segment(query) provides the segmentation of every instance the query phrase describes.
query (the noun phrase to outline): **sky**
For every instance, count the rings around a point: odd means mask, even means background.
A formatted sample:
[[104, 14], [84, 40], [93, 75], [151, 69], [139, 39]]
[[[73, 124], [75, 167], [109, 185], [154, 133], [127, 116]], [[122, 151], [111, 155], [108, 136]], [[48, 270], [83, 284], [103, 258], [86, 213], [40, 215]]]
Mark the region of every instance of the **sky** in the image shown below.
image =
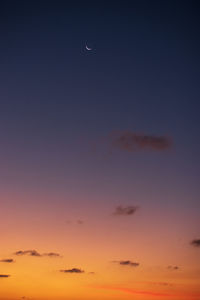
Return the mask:
[[0, 2], [0, 216], [0, 300], [200, 300], [200, 209], [199, 192], [200, 142], [199, 102], [200, 94], [199, 84], [200, 74], [200, 9], [198, 1], [157, 1], [153, 0], [113, 1], [10, 1]]

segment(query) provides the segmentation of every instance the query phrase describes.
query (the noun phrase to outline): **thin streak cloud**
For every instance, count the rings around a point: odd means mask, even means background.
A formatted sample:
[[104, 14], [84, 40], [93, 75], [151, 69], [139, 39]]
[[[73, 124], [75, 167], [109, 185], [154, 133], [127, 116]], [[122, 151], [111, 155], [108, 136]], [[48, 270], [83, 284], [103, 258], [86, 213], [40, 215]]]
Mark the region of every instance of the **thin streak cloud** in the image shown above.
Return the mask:
[[95, 286], [95, 288], [100, 289], [104, 289], [116, 291], [120, 291], [122, 292], [131, 294], [136, 295], [140, 295], [153, 296], [158, 297], [167, 296], [171, 296], [171, 295], [167, 293], [155, 292], [143, 290], [138, 290], [130, 288], [117, 287], [105, 285], [106, 286]]
[[13, 263], [16, 262], [12, 259], [1, 259], [0, 262], [5, 263]]
[[61, 257], [61, 255], [57, 253], [52, 252], [46, 253], [44, 253], [42, 254], [35, 250], [18, 250], [20, 251], [16, 251], [14, 254], [14, 255], [21, 256], [22, 256], [26, 255], [36, 257], [46, 257], [44, 256], [53, 257], [51, 258], [56, 257]]
[[85, 271], [78, 268], [74, 268], [70, 269], [60, 270], [60, 272], [65, 273], [74, 273], [78, 274], [86, 272]]
[[171, 266], [171, 265], [167, 267], [169, 270], [178, 270], [181, 269], [177, 266]]
[[113, 261], [113, 263], [116, 263], [123, 266], [138, 267], [140, 264], [137, 262], [133, 262], [129, 260], [123, 260], [119, 261]]
[[145, 134], [141, 134], [133, 132], [128, 130], [129, 131], [123, 131], [113, 132], [110, 136], [111, 144], [112, 148], [117, 148], [123, 151], [132, 152], [144, 150], [162, 151], [165, 150], [169, 149], [172, 145], [172, 139], [166, 136], [158, 136]]

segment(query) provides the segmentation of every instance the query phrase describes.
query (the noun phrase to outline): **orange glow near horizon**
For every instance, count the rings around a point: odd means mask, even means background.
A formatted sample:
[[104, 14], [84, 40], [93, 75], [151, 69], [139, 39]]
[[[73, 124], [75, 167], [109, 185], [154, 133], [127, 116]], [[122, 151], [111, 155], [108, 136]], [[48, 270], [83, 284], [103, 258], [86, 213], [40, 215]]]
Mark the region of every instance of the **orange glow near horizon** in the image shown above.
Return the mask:
[[[161, 300], [165, 299], [176, 300], [198, 299], [200, 293], [199, 286], [199, 279], [200, 270], [196, 264], [198, 253], [190, 245], [186, 246], [177, 240], [177, 232], [173, 234], [173, 226], [167, 223], [167, 210], [165, 219], [161, 220], [159, 218], [160, 212], [152, 212], [152, 221], [148, 224], [143, 221], [151, 218], [151, 212], [139, 211], [134, 216], [116, 217], [112, 215], [93, 211], [84, 216], [84, 221], [78, 222], [78, 216], [71, 215], [71, 221], [66, 221], [70, 218], [63, 212], [62, 207], [53, 212], [59, 217], [56, 224], [55, 215], [52, 221], [53, 214], [34, 211], [14, 211], [11, 225], [2, 213], [1, 217], [7, 230], [7, 235], [3, 237], [1, 251], [0, 274], [11, 275], [7, 278], [0, 278], [0, 300], [10, 299], [15, 300], [24, 298], [40, 300], [89, 299], [121, 300], [125, 299], [144, 300]], [[34, 249], [37, 255], [32, 256], [28, 253], [23, 255], [15, 255], [15, 251], [26, 251]], [[129, 260], [139, 264], [139, 266], [123, 265], [118, 264], [119, 260]], [[85, 273], [64, 273], [59, 270], [70, 270], [74, 268], [80, 268]], [[179, 234], [188, 238], [183, 219]], [[48, 256], [45, 253], [59, 253], [60, 256]], [[2, 262], [7, 259], [14, 259], [12, 263]], [[189, 264], [185, 259], [192, 256]], [[158, 219], [160, 227], [155, 226]], [[21, 234], [16, 236], [16, 229]], [[183, 247], [185, 248], [184, 252], [179, 251]], [[170, 238], [172, 244], [167, 243]], [[22, 216], [19, 220], [18, 213]], [[14, 232], [13, 224], [16, 224]], [[154, 224], [153, 218], [157, 220]], [[43, 215], [42, 219], [38, 216]], [[165, 238], [162, 240], [163, 233]]]

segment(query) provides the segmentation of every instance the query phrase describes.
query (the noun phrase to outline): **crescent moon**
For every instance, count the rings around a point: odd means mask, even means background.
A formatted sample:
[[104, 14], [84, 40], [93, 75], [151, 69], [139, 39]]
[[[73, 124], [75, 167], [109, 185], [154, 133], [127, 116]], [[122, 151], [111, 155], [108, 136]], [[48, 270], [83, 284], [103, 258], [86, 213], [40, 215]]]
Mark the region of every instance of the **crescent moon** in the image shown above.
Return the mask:
[[89, 48], [86, 44], [86, 50], [91, 51], [92, 49], [93, 48]]

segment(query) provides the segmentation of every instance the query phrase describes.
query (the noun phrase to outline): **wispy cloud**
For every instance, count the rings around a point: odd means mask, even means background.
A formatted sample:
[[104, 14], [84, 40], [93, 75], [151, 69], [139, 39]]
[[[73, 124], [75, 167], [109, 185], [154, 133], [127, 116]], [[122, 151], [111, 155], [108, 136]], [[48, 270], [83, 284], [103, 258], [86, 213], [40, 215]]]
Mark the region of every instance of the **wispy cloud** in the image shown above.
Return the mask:
[[13, 263], [16, 262], [12, 259], [1, 259], [0, 262], [5, 263]]
[[51, 252], [47, 253], [45, 253], [40, 256], [56, 257], [61, 257], [61, 255], [57, 253]]
[[113, 261], [113, 263], [118, 263], [118, 264], [123, 266], [138, 267], [140, 264], [137, 262], [133, 262], [129, 260], [122, 260], [120, 261]]
[[200, 239], [196, 239], [192, 240], [190, 244], [195, 247], [200, 247]]
[[16, 251], [14, 254], [18, 256], [28, 255], [31, 256], [39, 257], [42, 255], [35, 250], [18, 250], [20, 251]]
[[117, 206], [113, 214], [113, 215], [118, 216], [129, 216], [135, 214], [135, 212], [140, 208], [137, 206]]
[[4, 274], [0, 274], [0, 278], [7, 278], [11, 276], [9, 275], [5, 274], [7, 275]]
[[42, 254], [35, 250], [20, 250], [18, 251], [17, 251], [13, 254], [19, 256], [29, 255], [27, 256], [42, 257], [46, 256], [51, 257], [61, 257], [60, 254], [52, 252], [46, 253], [44, 253]]
[[104, 289], [122, 292], [131, 294], [136, 295], [146, 296], [151, 298], [154, 297], [170, 297], [170, 299], [187, 299], [199, 299], [200, 295], [198, 292], [196, 294], [195, 292], [191, 294], [191, 293], [182, 292], [178, 291], [174, 293], [163, 292], [159, 292], [150, 290], [143, 289], [141, 290], [119, 286], [109, 285], [90, 285], [90, 287], [98, 289]]
[[151, 285], [168, 286], [174, 286], [174, 284], [167, 282], [156, 282], [144, 281], [146, 282], [141, 282], [143, 283]]
[[84, 224], [84, 221], [80, 219], [78, 221], [77, 219], [77, 224], [80, 225]]
[[158, 136], [138, 133], [127, 130], [128, 131], [120, 131], [114, 132], [110, 135], [111, 143], [111, 144], [113, 148], [117, 148], [124, 151], [133, 152], [141, 150], [147, 150], [162, 151], [168, 149], [172, 146], [172, 141], [169, 137], [165, 136]]
[[177, 266], [171, 266], [171, 265], [167, 267], [169, 270], [176, 270], [181, 269]]
[[60, 272], [67, 273], [83, 273], [86, 271], [79, 269], [81, 268], [71, 268], [73, 269], [68, 269], [60, 270]]
[[128, 293], [135, 295], [142, 295], [159, 297], [166, 296], [171, 296], [170, 294], [166, 293], [154, 292], [152, 291], [140, 290], [129, 288], [118, 287], [106, 285], [102, 285], [104, 286], [94, 286], [95, 288], [100, 289], [114, 290], [117, 291]]

